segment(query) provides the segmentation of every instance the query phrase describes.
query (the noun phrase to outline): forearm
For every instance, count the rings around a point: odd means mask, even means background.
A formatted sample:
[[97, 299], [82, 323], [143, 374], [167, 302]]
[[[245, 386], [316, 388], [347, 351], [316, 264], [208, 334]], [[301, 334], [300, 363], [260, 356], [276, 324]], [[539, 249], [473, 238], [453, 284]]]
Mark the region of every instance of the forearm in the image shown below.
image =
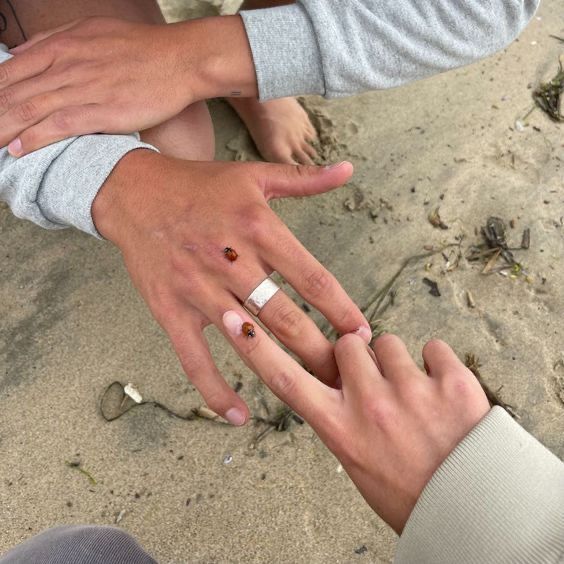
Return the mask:
[[190, 100], [203, 100], [218, 97], [256, 97], [258, 93], [256, 76], [251, 51], [241, 16], [224, 16], [198, 19], [168, 26], [171, 48], [176, 49], [180, 55], [179, 64], [185, 75], [186, 89], [191, 91]]
[[260, 99], [265, 99], [301, 94], [317, 94], [333, 97], [351, 95], [362, 91], [394, 87], [476, 61], [505, 47], [518, 35], [533, 15], [540, 0], [486, 0], [462, 3], [446, 0], [422, 3], [417, 0], [343, 2], [339, 0], [300, 0], [294, 5], [264, 10], [242, 12], [255, 63]]
[[[91, 217], [91, 205], [100, 188], [121, 158], [129, 152], [138, 148], [153, 148], [137, 140], [136, 136], [92, 135], [69, 139], [50, 145], [40, 150], [18, 159], [9, 155], [6, 147], [0, 149], [0, 200], [7, 202], [16, 216], [29, 220], [47, 229], [59, 229], [72, 226], [93, 235], [98, 236]], [[0, 62], [7, 60], [10, 56], [0, 47]]]
[[449, 456], [434, 474], [421, 495], [406, 525], [399, 543], [395, 562], [399, 564], [417, 561], [422, 563], [481, 562], [560, 562], [564, 557], [564, 464], [517, 424], [501, 408], [496, 407], [480, 422]]

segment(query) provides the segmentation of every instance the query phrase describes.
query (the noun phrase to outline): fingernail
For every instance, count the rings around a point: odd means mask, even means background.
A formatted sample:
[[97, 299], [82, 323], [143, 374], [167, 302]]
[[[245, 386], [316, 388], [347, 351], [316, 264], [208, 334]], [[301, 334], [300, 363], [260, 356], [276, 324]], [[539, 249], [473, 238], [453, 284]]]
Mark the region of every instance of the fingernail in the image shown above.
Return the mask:
[[336, 164], [326, 165], [324, 168], [327, 170], [331, 170], [336, 169], [340, 167], [346, 163], [348, 161], [343, 161], [341, 162]]
[[369, 344], [372, 339], [372, 332], [369, 328], [365, 326], [361, 326], [355, 331], [353, 332], [359, 336]]
[[22, 144], [20, 139], [18, 138], [17, 138], [11, 142], [8, 146], [8, 150], [11, 155], [15, 157], [21, 156], [22, 152]]
[[242, 327], [243, 321], [239, 314], [234, 311], [226, 311], [223, 316], [223, 323], [228, 333], [232, 336], [238, 336], [242, 334]]
[[244, 412], [237, 408], [230, 408], [225, 414], [225, 419], [230, 423], [235, 426], [240, 426], [244, 424], [246, 420], [246, 416]]

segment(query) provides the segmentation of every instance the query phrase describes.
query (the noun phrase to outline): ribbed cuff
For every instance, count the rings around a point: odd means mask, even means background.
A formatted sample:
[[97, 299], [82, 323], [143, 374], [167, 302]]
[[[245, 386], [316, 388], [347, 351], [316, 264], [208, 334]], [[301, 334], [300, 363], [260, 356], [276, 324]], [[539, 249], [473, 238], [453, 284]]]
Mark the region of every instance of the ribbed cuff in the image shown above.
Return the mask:
[[43, 215], [52, 223], [63, 227], [72, 226], [96, 237], [102, 238], [95, 227], [91, 213], [92, 204], [98, 192], [118, 162], [130, 151], [140, 148], [157, 150], [152, 146], [142, 142], [134, 135], [113, 135], [98, 134], [75, 138], [58, 157], [52, 162], [42, 178], [37, 197], [37, 203]]
[[261, 101], [289, 96], [312, 94], [325, 95], [325, 86], [321, 55], [312, 23], [304, 8], [299, 3], [280, 7], [239, 12], [244, 23], [252, 52], [257, 76], [259, 95]]
[[501, 407], [494, 407], [455, 449], [435, 473], [421, 495], [407, 523], [398, 545], [395, 563], [457, 563], [558, 562], [564, 551], [564, 464], [522, 428]]

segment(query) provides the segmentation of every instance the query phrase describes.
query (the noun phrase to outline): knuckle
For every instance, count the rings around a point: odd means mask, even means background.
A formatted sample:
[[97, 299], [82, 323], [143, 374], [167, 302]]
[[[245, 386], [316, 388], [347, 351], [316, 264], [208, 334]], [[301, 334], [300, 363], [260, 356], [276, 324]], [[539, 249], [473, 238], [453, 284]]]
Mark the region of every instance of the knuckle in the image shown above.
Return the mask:
[[445, 342], [439, 339], [434, 338], [434, 339], [429, 340], [424, 346], [424, 352], [433, 354], [433, 353], [438, 351], [438, 350], [443, 348], [446, 344]]
[[54, 36], [50, 42], [50, 47], [55, 54], [59, 56], [66, 55], [74, 52], [76, 45], [76, 41], [74, 37], [67, 32], [60, 32]]
[[33, 101], [27, 101], [16, 107], [15, 112], [18, 118], [22, 121], [27, 122], [31, 122], [36, 120], [38, 113], [37, 107]]
[[346, 333], [348, 334], [343, 335], [339, 338], [335, 344], [334, 349], [336, 355], [340, 355], [347, 352], [349, 350], [356, 347], [359, 337], [350, 333]]
[[468, 374], [462, 371], [459, 373], [448, 373], [445, 378], [443, 378], [444, 385], [446, 389], [446, 393], [450, 396], [460, 399], [466, 398], [472, 391], [473, 387], [473, 383]]
[[[5, 110], [9, 109], [12, 105], [13, 97], [13, 92], [11, 88], [7, 88], [0, 91], [0, 109]], [[0, 67], [1, 70], [1, 64]]]
[[198, 376], [202, 375], [202, 372], [206, 369], [207, 365], [203, 356], [192, 351], [186, 350], [179, 353], [179, 359], [188, 377], [191, 381], [194, 380], [195, 384], [198, 380]]
[[[202, 394], [207, 406], [216, 413], [221, 413], [224, 411], [224, 407], [226, 403], [225, 396], [219, 391], [213, 391]], [[189, 378], [196, 387], [198, 387], [196, 383], [188, 376]]]
[[52, 122], [54, 127], [57, 132], [64, 134], [72, 133], [75, 120], [73, 113], [67, 110], [59, 110], [53, 114], [52, 118]]
[[383, 335], [382, 335], [375, 340], [374, 344], [374, 348], [381, 352], [384, 352], [394, 345], [396, 345], [400, 338], [392, 334], [388, 333]]
[[245, 227], [245, 232], [255, 241], [260, 239], [264, 236], [267, 226], [267, 220], [265, 212], [265, 205], [258, 203], [254, 203], [246, 206], [242, 215]]
[[300, 312], [295, 309], [291, 306], [285, 305], [281, 305], [273, 312], [273, 327], [275, 328], [282, 338], [293, 339], [299, 336], [302, 331], [301, 315]]
[[283, 370], [278, 372], [272, 377], [271, 382], [272, 391], [280, 398], [283, 399], [292, 396], [296, 386], [295, 380], [290, 372]]
[[362, 321], [362, 315], [355, 306], [351, 305], [347, 305], [341, 311], [339, 317], [340, 324], [343, 328], [352, 329], [356, 329]]
[[325, 269], [319, 268], [305, 275], [304, 282], [305, 291], [308, 297], [314, 298], [318, 298], [332, 287], [333, 281], [332, 277]]
[[373, 398], [367, 398], [364, 402], [363, 411], [374, 425], [381, 429], [388, 429], [393, 422], [394, 418], [393, 411], [389, 402], [381, 398]]

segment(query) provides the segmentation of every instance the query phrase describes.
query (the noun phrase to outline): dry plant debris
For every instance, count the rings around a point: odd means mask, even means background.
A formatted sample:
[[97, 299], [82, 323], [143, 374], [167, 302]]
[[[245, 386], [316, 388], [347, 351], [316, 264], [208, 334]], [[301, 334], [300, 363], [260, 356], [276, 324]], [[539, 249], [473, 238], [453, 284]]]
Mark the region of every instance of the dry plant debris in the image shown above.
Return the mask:
[[429, 213], [428, 218], [429, 221], [433, 227], [438, 228], [445, 230], [449, 228], [447, 224], [442, 220], [439, 211], [441, 207], [437, 207]]
[[553, 120], [557, 122], [564, 122], [563, 104], [564, 82], [564, 71], [563, 58], [561, 57], [559, 61], [559, 70], [555, 76], [548, 82], [541, 84], [532, 94], [535, 104]]
[[[486, 220], [486, 225], [481, 228], [481, 233], [484, 240], [483, 244], [471, 246], [468, 251], [466, 257], [468, 261], [477, 261], [481, 260], [485, 262], [485, 266], [482, 270], [482, 274], [487, 274], [498, 273], [515, 278], [523, 275], [528, 281], [528, 276], [522, 264], [515, 259], [512, 251], [528, 249], [530, 245], [530, 229], [525, 229], [523, 233], [521, 244], [519, 247], [510, 247], [506, 239], [507, 231], [505, 221], [498, 217], [492, 216]], [[499, 264], [501, 258], [503, 262]]]
[[498, 395], [502, 387], [501, 387], [495, 392], [490, 388], [484, 380], [480, 372], [481, 365], [478, 357], [471, 353], [466, 353], [465, 358], [465, 365], [474, 375], [480, 384], [491, 406], [499, 406], [503, 408], [515, 419], [519, 418], [512, 406], [503, 402]]

